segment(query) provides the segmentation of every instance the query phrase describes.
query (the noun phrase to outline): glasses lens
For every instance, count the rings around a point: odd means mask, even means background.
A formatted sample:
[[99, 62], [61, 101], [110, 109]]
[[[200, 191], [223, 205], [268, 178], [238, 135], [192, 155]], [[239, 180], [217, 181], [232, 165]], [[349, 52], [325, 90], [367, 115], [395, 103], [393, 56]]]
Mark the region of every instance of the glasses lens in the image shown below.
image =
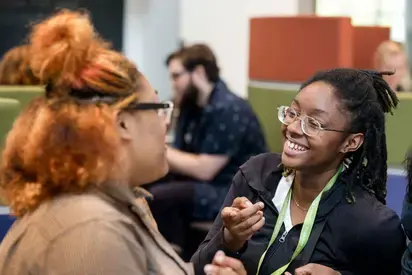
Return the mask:
[[305, 117], [302, 124], [302, 129], [305, 134], [309, 136], [316, 136], [319, 132], [321, 128], [321, 124], [315, 119], [310, 117]]
[[286, 125], [289, 125], [294, 122], [297, 116], [297, 112], [291, 108], [286, 106], [282, 106], [278, 108], [278, 118], [280, 122]]

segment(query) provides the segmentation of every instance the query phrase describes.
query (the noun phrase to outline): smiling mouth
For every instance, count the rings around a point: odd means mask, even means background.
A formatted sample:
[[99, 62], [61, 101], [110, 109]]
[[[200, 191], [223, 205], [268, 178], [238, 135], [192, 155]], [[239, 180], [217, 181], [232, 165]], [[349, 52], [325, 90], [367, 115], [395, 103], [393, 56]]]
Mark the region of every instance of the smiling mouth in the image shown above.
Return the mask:
[[289, 148], [293, 150], [298, 151], [304, 152], [308, 150], [309, 148], [306, 147], [292, 142], [290, 140], [286, 140], [286, 143]]

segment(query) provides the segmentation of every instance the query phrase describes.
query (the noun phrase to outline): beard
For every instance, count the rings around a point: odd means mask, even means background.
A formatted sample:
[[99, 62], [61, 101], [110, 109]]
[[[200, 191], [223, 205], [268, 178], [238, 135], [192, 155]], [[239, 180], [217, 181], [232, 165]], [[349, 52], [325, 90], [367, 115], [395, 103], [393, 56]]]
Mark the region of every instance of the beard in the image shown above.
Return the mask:
[[191, 113], [191, 114], [198, 113], [202, 108], [198, 105], [199, 93], [199, 89], [194, 86], [192, 82], [191, 81], [183, 93], [183, 95], [181, 101], [179, 105], [180, 112]]

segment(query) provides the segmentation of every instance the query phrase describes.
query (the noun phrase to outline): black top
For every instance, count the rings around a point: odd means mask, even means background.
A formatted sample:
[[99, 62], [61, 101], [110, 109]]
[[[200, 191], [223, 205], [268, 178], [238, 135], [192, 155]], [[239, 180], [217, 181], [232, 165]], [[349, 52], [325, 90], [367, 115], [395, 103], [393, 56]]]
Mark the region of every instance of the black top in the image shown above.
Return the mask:
[[[336, 183], [329, 192], [325, 193], [321, 200], [312, 233], [319, 225], [324, 224], [323, 230], [308, 261], [304, 261], [301, 256], [305, 254], [305, 248], [289, 267], [288, 271], [293, 274], [294, 269], [308, 263], [315, 263], [327, 266], [342, 273], [342, 275], [372, 274], [376, 275], [399, 274], [401, 269], [401, 257], [406, 245], [404, 233], [398, 216], [391, 210], [381, 203], [364, 189], [355, 186], [353, 190], [356, 200], [355, 204], [348, 204], [345, 198], [345, 184], [338, 179]], [[211, 261], [217, 250], [221, 249], [230, 255], [241, 259], [245, 266], [248, 274], [256, 274], [258, 263], [270, 240], [278, 216], [278, 212], [272, 201], [283, 171], [278, 154], [262, 154], [250, 160], [241, 167], [235, 177], [224, 203], [223, 207], [232, 205], [234, 198], [242, 196], [247, 197], [252, 203], [263, 201], [265, 205], [263, 212], [266, 222], [262, 229], [255, 233], [245, 246], [240, 253], [234, 254], [227, 251], [222, 241], [222, 221], [219, 215], [216, 219], [213, 227], [191, 260], [195, 263], [196, 274], [201, 274], [203, 266]], [[270, 274], [285, 264], [289, 261], [297, 245], [302, 224], [293, 226], [282, 243], [278, 240], [285, 230], [283, 225], [277, 239], [269, 250], [262, 265], [260, 274]]]
[[[406, 234], [409, 240], [411, 240], [412, 234], [412, 201], [410, 197], [411, 195], [411, 191], [409, 188], [408, 191], [405, 195], [402, 212], [402, 223]], [[402, 261], [402, 275], [412, 275], [412, 243], [409, 243], [407, 248], [403, 256]]]

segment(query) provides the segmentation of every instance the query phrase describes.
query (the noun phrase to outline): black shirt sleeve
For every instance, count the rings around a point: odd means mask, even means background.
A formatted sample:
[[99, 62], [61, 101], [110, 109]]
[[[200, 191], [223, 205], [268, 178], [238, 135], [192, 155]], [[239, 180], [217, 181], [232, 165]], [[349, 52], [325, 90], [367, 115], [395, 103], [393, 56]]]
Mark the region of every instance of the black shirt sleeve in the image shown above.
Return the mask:
[[[383, 274], [400, 274], [401, 270], [401, 259], [406, 247], [406, 239], [398, 216], [392, 211], [388, 209], [384, 209], [384, 211], [379, 211], [379, 218], [377, 222], [373, 222], [369, 227], [369, 230], [364, 230], [360, 236], [359, 234], [359, 242], [352, 246], [351, 251], [347, 251], [348, 258], [350, 256], [352, 262], [357, 266], [356, 270], [359, 270], [360, 274]], [[354, 223], [355, 229], [356, 231], [356, 226]]]
[[[196, 252], [192, 257], [191, 262], [193, 262], [195, 269], [195, 274], [203, 274], [203, 267], [211, 262], [213, 258], [217, 251], [222, 250], [228, 255], [232, 257], [238, 257], [238, 253], [234, 253], [228, 250], [225, 246], [223, 238], [223, 224], [220, 213], [215, 220], [212, 228], [207, 235], [204, 241], [200, 245]], [[232, 205], [233, 201], [236, 197], [240, 196], [241, 191], [247, 184], [240, 170], [235, 176], [232, 182], [232, 184], [221, 209], [228, 206]]]

